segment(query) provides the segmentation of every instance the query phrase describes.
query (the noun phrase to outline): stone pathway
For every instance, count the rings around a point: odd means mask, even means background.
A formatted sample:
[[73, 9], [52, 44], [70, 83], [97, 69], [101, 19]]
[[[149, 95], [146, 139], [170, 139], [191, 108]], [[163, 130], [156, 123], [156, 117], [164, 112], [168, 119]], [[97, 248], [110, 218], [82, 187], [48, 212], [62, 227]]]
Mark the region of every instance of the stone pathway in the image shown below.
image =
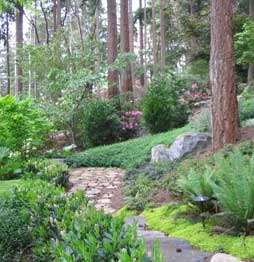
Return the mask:
[[163, 257], [163, 262], [239, 262], [240, 260], [231, 256], [224, 254], [215, 254], [215, 255], [205, 252], [199, 250], [194, 248], [187, 242], [183, 240], [172, 237], [167, 236], [163, 233], [158, 231], [148, 230], [146, 227], [146, 223], [144, 218], [138, 216], [129, 217], [125, 218], [125, 225], [136, 223], [138, 231], [138, 235], [140, 238], [144, 238], [146, 247], [148, 254], [152, 248], [153, 243], [159, 240], [160, 244], [160, 249], [162, 253]]
[[86, 193], [86, 195], [91, 202], [94, 203], [97, 210], [103, 209], [105, 213], [114, 213], [118, 209], [122, 207], [123, 201], [122, 202], [121, 186], [124, 173], [124, 170], [117, 168], [80, 168], [71, 170], [70, 175], [70, 181], [72, 185], [69, 191], [70, 193], [79, 190], [84, 190]]

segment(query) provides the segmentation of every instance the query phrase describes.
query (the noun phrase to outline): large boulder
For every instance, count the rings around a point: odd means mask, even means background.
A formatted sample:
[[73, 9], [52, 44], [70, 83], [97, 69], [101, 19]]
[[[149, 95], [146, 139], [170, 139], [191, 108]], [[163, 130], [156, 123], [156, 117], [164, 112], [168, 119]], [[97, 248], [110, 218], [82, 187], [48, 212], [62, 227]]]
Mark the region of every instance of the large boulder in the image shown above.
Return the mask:
[[161, 144], [156, 146], [152, 148], [151, 155], [151, 162], [156, 163], [156, 162], [160, 162], [171, 161], [172, 162], [177, 160], [180, 159], [187, 154], [199, 151], [204, 149], [208, 147], [211, 143], [211, 136], [209, 133], [193, 132], [189, 132], [182, 135], [178, 136], [174, 142], [169, 148], [166, 146]]
[[233, 257], [233, 256], [221, 253], [217, 253], [219, 254], [215, 254], [211, 259], [210, 262], [239, 262], [242, 261], [237, 258]]

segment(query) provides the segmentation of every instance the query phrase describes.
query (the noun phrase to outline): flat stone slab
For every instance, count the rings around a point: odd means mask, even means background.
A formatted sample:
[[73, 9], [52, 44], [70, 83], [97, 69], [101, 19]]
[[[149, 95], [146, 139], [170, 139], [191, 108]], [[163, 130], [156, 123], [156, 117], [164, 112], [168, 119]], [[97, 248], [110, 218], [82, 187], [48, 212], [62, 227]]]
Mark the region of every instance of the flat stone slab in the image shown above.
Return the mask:
[[210, 262], [239, 262], [242, 261], [237, 258], [233, 257], [233, 256], [221, 253], [217, 253], [219, 254], [215, 254], [211, 259]]
[[140, 238], [144, 238], [147, 251], [150, 255], [152, 247], [156, 241], [160, 241], [160, 249], [162, 253], [163, 257], [163, 262], [200, 262], [209, 261], [207, 260], [211, 255], [211, 254], [199, 250], [192, 247], [187, 241], [180, 239], [172, 237], [166, 236], [163, 232], [148, 230], [146, 226], [145, 219], [138, 216], [129, 217], [125, 218], [125, 225], [135, 224], [137, 225], [138, 235]]

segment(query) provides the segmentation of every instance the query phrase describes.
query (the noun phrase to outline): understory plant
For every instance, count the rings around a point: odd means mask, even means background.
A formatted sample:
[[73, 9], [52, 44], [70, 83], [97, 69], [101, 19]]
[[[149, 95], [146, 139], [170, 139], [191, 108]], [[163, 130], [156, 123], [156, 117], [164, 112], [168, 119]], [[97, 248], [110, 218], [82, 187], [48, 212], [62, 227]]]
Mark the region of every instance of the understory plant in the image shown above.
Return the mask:
[[82, 192], [78, 192], [67, 196], [63, 190], [40, 180], [37, 180], [32, 182], [28, 182], [17, 188], [8, 195], [1, 196], [0, 207], [0, 257], [6, 261], [32, 261], [59, 261], [96, 262], [121, 261], [123, 262], [136, 261], [144, 262], [151, 261], [147, 256], [144, 250], [144, 246], [137, 237], [136, 228], [131, 226], [125, 227], [122, 220], [105, 214], [101, 211], [96, 211], [93, 206], [89, 205]]

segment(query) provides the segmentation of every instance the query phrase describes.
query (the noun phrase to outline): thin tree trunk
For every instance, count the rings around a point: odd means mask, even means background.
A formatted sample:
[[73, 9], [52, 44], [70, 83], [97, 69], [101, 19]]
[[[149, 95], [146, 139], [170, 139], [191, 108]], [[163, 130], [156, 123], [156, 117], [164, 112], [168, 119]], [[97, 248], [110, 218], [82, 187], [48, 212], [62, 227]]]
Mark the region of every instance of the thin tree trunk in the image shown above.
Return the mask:
[[146, 54], [147, 46], [147, 38], [148, 40], [147, 33], [147, 4], [146, 0], [144, 0], [144, 32], [145, 30], [144, 37], [144, 48], [145, 52], [144, 57], [144, 90], [147, 90], [147, 52]]
[[[132, 0], [129, 0], [129, 29], [130, 47], [130, 52], [133, 53], [134, 53], [134, 34], [133, 13], [133, 9]], [[135, 73], [135, 64], [133, 61], [131, 64], [131, 72], [132, 84], [134, 90], [136, 84]]]
[[7, 18], [6, 31], [6, 55], [7, 71], [7, 94], [10, 94], [10, 85], [11, 87], [10, 80], [10, 53], [9, 32], [9, 17], [7, 12], [7, 16], [6, 20]]
[[[108, 66], [110, 67], [114, 63], [116, 58], [117, 58], [117, 17], [116, 4], [116, 0], [107, 0], [107, 6], [108, 26], [107, 46], [108, 54]], [[111, 98], [119, 94], [119, 76], [117, 70], [113, 70], [109, 68], [108, 75], [108, 97]]]
[[[140, 63], [142, 71], [144, 71], [144, 53], [143, 55], [144, 49], [144, 39], [143, 26], [143, 22], [141, 17], [140, 16], [139, 23], [140, 39]], [[142, 73], [140, 77], [140, 83], [143, 88], [144, 85], [144, 73]], [[143, 7], [142, 3], [142, 0], [139, 0], [139, 7], [141, 11]]]
[[165, 34], [165, 10], [164, 12], [165, 6], [165, 0], [160, 0], [160, 33], [161, 51], [161, 71], [163, 72], [165, 68], [166, 62], [166, 51]]
[[61, 0], [57, 0], [57, 9], [56, 14], [57, 12], [56, 19], [57, 25], [57, 29], [58, 31], [61, 27]]
[[77, 19], [78, 28], [80, 36], [82, 48], [83, 51], [84, 45], [84, 41], [83, 37], [82, 24], [79, 13], [77, 2], [77, 0], [75, 0], [74, 14]]
[[156, 23], [156, 15], [155, 4], [155, 0], [152, 0], [152, 36], [153, 60], [153, 74], [155, 77], [157, 70], [158, 59], [157, 50], [157, 40]]
[[53, 0], [53, 28], [54, 34], [57, 30], [57, 0]]
[[[128, 1], [126, 0], [121, 0], [120, 3], [120, 29], [120, 45], [121, 53], [123, 54], [128, 53], [130, 52], [129, 39], [129, 28], [128, 9]], [[127, 65], [127, 68], [123, 69], [121, 73], [121, 91], [125, 93], [128, 92], [132, 92], [133, 90], [132, 85], [131, 72], [130, 65]]]
[[40, 5], [43, 16], [45, 23], [45, 27], [46, 39], [46, 43], [49, 44], [49, 30], [48, 21], [47, 17], [46, 12], [43, 6], [42, 1], [40, 1]]
[[[248, 73], [248, 83], [251, 83], [254, 79], [254, 66], [253, 64], [249, 64]], [[249, 0], [249, 16], [253, 21], [254, 17], [254, 0]]]
[[233, 7], [232, 0], [213, 0], [211, 10], [211, 49], [210, 72], [210, 78], [212, 89], [212, 129], [213, 149], [218, 150], [228, 143], [234, 144], [237, 140], [239, 132], [238, 121], [237, 96], [237, 88], [235, 76], [235, 69], [233, 47], [233, 34], [232, 29]]
[[16, 10], [16, 54], [15, 73], [15, 94], [16, 96], [20, 95], [23, 90], [23, 86], [22, 82], [23, 72], [21, 64], [21, 53], [23, 46], [23, 12], [24, 14], [23, 6], [19, 4]]

